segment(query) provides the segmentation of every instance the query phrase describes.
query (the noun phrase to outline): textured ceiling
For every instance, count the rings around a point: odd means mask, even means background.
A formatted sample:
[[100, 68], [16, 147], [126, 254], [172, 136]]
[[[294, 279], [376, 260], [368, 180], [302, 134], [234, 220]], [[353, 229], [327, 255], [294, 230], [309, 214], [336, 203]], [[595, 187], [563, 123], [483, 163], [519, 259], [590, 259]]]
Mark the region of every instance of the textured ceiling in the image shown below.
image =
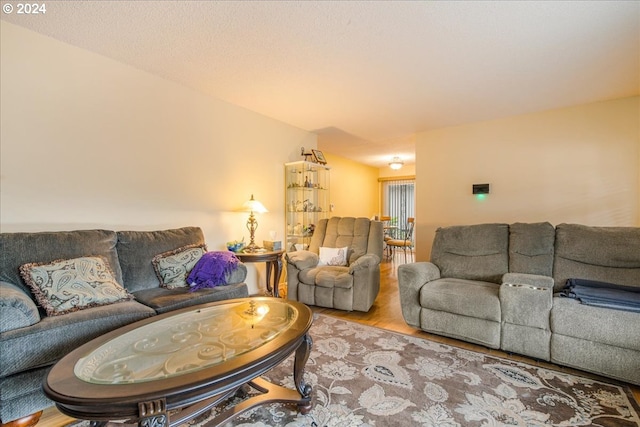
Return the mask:
[[376, 166], [386, 165], [393, 156], [400, 155], [408, 164], [414, 160], [415, 133], [430, 129], [640, 94], [640, 2], [632, 1], [454, 1], [297, 1], [49, 1], [46, 16], [2, 15], [2, 19], [131, 65], [265, 115], [319, 134], [319, 145], [322, 150]]

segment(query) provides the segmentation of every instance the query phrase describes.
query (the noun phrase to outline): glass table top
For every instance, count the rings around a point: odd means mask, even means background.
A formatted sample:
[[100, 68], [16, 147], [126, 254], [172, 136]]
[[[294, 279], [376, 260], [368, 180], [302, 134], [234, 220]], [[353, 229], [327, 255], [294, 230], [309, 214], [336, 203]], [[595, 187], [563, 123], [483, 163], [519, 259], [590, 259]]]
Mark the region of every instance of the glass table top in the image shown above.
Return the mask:
[[78, 378], [89, 383], [108, 384], [136, 383], [163, 379], [211, 367], [263, 346], [288, 329], [298, 317], [297, 309], [284, 300], [276, 299], [258, 299], [197, 309], [167, 317], [127, 332], [101, 345], [75, 364], [74, 373]]

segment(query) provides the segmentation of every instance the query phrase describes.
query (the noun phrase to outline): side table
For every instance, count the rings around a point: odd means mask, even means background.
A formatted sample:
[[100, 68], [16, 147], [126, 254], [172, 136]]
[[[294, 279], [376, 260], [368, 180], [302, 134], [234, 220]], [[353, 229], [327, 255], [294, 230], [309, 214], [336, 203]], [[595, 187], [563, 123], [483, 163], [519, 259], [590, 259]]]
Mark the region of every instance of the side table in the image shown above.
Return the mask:
[[[245, 263], [266, 262], [266, 287], [268, 292], [275, 297], [279, 297], [279, 282], [282, 271], [282, 256], [285, 251], [283, 250], [279, 250], [275, 251], [245, 252], [236, 252], [235, 255], [241, 261]], [[273, 287], [271, 283], [271, 275], [273, 269], [274, 274]]]

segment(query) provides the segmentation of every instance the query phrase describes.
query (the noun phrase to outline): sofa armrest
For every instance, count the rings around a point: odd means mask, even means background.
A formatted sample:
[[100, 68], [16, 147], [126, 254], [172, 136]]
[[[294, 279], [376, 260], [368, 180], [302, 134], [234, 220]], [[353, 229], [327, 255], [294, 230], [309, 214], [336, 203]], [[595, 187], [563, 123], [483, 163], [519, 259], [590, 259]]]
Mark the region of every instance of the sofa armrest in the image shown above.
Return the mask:
[[503, 281], [499, 293], [502, 321], [501, 348], [506, 351], [514, 352], [545, 360], [550, 360], [550, 313], [552, 306], [554, 280], [550, 277], [528, 274], [508, 273], [503, 276]]
[[357, 259], [356, 261], [349, 266], [349, 274], [353, 274], [357, 271], [370, 268], [380, 264], [380, 259], [377, 255], [373, 254], [365, 254]]
[[287, 280], [287, 299], [298, 301], [298, 286], [300, 282], [298, 275], [303, 270], [317, 266], [320, 257], [315, 253], [304, 250], [289, 252], [285, 253]]
[[397, 269], [399, 292], [403, 317], [408, 324], [420, 329], [420, 313], [421, 309], [420, 300], [420, 289], [429, 282], [440, 278], [440, 270], [436, 265], [429, 262], [416, 262], [418, 263], [402, 264]]
[[225, 284], [229, 285], [234, 284], [242, 283], [246, 280], [247, 272], [247, 268], [245, 264], [241, 262], [239, 262], [236, 269], [232, 271], [225, 276]]
[[20, 288], [7, 282], [0, 282], [0, 333], [6, 332], [12, 330], [33, 325], [40, 321], [40, 315], [36, 305], [29, 295]]
[[304, 250], [299, 250], [301, 251], [288, 252], [285, 256], [287, 263], [295, 265], [298, 270], [302, 270], [313, 267], [317, 266], [319, 261], [319, 257], [316, 253]]
[[553, 288], [554, 282], [552, 277], [527, 274], [513, 273], [508, 273], [503, 276], [503, 282], [500, 288], [500, 298], [502, 317], [503, 323], [533, 327], [546, 330], [549, 330], [549, 314], [552, 306]]

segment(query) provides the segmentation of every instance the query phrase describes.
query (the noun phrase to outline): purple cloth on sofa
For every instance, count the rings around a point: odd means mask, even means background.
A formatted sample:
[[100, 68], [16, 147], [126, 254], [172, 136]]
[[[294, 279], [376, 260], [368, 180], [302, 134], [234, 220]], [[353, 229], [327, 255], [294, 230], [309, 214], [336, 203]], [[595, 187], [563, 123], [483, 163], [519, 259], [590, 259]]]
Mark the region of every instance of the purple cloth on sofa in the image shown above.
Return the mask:
[[195, 291], [204, 288], [210, 288], [226, 284], [225, 279], [226, 275], [236, 270], [239, 262], [238, 258], [231, 251], [213, 251], [211, 252], [206, 252], [195, 265], [187, 278], [187, 283], [191, 286], [190, 291]]

